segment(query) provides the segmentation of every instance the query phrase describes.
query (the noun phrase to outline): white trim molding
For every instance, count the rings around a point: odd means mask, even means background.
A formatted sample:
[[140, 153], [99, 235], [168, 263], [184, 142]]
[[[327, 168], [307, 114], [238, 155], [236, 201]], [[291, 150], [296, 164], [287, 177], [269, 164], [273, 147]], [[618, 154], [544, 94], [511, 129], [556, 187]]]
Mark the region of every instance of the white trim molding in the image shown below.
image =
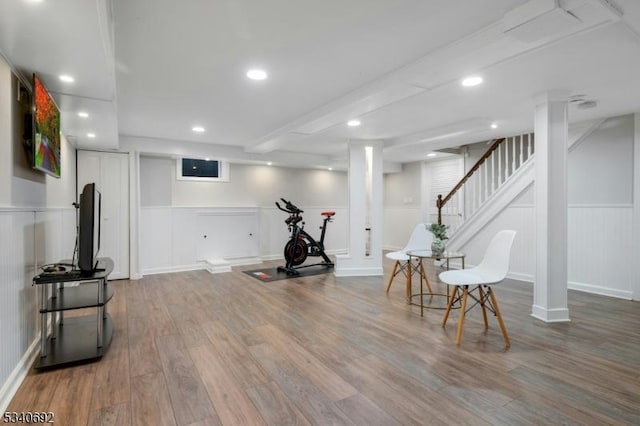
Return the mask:
[[15, 395], [20, 386], [23, 382], [29, 371], [31, 366], [39, 353], [39, 348], [40, 336], [38, 336], [31, 344], [0, 389], [0, 413], [4, 413], [9, 404]]
[[629, 300], [632, 300], [633, 295], [632, 291], [623, 290], [584, 283], [579, 282], [569, 281], [568, 284], [568, 289], [573, 290], [585, 292], [593, 294]]
[[531, 316], [538, 319], [548, 323], [563, 323], [570, 322], [569, 314], [569, 310], [566, 308], [550, 309], [546, 309], [538, 305], [533, 304], [532, 309]]

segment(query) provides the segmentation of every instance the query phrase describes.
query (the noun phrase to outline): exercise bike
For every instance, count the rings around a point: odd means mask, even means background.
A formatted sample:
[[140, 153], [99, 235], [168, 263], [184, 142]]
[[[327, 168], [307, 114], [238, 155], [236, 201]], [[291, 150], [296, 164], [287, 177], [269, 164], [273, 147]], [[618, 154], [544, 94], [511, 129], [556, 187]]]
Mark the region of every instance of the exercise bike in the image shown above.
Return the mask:
[[[335, 212], [330, 211], [322, 212], [321, 215], [324, 216], [321, 232], [320, 240], [318, 242], [308, 234], [304, 229], [305, 223], [301, 215], [304, 211], [300, 209], [291, 202], [281, 198], [285, 208], [281, 207], [279, 203], [275, 202], [278, 209], [289, 214], [289, 216], [285, 221], [288, 227], [290, 234], [290, 238], [284, 248], [284, 256], [286, 261], [286, 265], [277, 267], [278, 271], [287, 273], [287, 275], [299, 275], [298, 269], [313, 266], [321, 265], [327, 267], [332, 267], [335, 265], [326, 254], [324, 248], [324, 240], [326, 231], [327, 223], [332, 222]], [[323, 262], [306, 265], [302, 265], [308, 256], [319, 257], [323, 258]], [[298, 226], [301, 221], [303, 226]]]

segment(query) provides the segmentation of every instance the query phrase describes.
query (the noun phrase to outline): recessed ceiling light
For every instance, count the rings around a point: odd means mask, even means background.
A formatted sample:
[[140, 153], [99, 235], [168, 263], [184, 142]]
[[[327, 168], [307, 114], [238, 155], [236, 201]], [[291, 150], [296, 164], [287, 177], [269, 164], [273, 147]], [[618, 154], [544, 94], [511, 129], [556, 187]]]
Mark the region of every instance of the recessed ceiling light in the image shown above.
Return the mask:
[[490, 127], [493, 129], [499, 128], [498, 127], [498, 125], [496, 123], [492, 123]]
[[462, 80], [462, 85], [466, 87], [470, 87], [478, 85], [482, 83], [483, 81], [482, 77], [476, 76], [472, 76], [466, 78]]
[[67, 83], [71, 83], [75, 81], [73, 77], [68, 75], [60, 75], [59, 78], [62, 81]]
[[264, 80], [267, 78], [267, 74], [264, 70], [258, 69], [252, 69], [247, 72], [246, 75], [249, 79], [256, 80]]
[[95, 138], [96, 136], [96, 134], [94, 133], [87, 133], [87, 137], [90, 138]]
[[86, 112], [78, 112], [78, 116], [82, 118], [88, 118], [89, 116], [90, 115]]
[[196, 126], [192, 127], [192, 129], [193, 132], [202, 133], [205, 131], [204, 127], [200, 126]]
[[332, 167], [328, 167], [328, 171], [332, 171], [333, 170]]
[[434, 153], [431, 153], [427, 154], [427, 157], [434, 157], [438, 154]]
[[347, 125], [350, 127], [356, 127], [361, 125], [361, 122], [359, 120], [355, 120], [355, 119], [347, 122]]
[[272, 162], [267, 162], [267, 165], [270, 166], [272, 165]]
[[210, 161], [210, 158], [205, 158], [205, 161]]

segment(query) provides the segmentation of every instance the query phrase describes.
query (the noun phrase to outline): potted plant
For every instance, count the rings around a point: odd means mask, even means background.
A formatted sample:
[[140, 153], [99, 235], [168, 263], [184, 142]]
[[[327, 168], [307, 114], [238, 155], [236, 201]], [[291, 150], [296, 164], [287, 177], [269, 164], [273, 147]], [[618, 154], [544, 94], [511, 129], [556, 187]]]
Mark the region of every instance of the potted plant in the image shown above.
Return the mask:
[[429, 229], [432, 234], [434, 235], [434, 239], [431, 245], [431, 249], [432, 253], [437, 254], [441, 254], [444, 252], [445, 248], [444, 240], [448, 239], [446, 232], [449, 226], [442, 224], [432, 223]]

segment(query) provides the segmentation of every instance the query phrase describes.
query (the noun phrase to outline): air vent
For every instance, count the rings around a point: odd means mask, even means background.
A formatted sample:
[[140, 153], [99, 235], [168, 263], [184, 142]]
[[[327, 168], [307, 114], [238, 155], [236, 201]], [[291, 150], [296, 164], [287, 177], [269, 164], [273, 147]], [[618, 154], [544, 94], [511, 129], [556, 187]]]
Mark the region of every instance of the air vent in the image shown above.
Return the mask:
[[577, 108], [582, 110], [594, 108], [598, 105], [598, 102], [595, 100], [584, 100], [584, 101], [577, 103]]
[[581, 24], [581, 21], [574, 15], [559, 7], [557, 0], [532, 0], [506, 13], [503, 20], [504, 26], [504, 33], [517, 39], [526, 42], [532, 42], [564, 32]]

